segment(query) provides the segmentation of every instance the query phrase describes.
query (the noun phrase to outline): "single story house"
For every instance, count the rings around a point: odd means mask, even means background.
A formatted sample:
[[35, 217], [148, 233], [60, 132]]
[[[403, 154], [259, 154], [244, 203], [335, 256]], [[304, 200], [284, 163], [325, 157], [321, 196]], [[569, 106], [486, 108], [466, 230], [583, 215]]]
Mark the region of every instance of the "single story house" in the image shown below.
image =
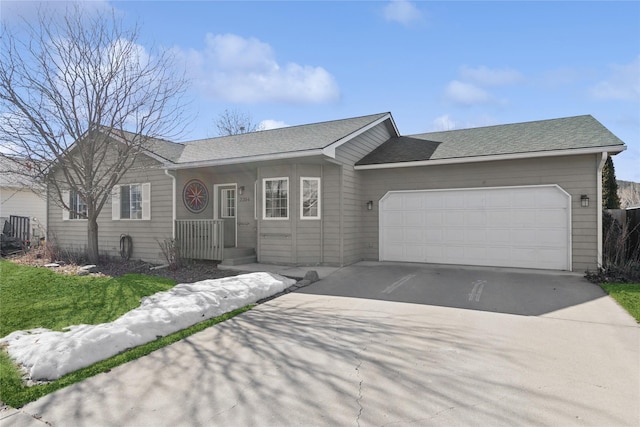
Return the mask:
[[[366, 116], [179, 143], [157, 140], [120, 182], [99, 218], [100, 251], [117, 256], [121, 234], [130, 236], [133, 246], [132, 258], [162, 262], [159, 240], [177, 238], [185, 258], [218, 259], [229, 264], [252, 261], [293, 265], [346, 265], [362, 260], [372, 260], [583, 271], [598, 268], [602, 258], [601, 170], [607, 157], [625, 150], [625, 144], [590, 115], [405, 136], [401, 135], [390, 112]], [[53, 203], [49, 204], [49, 227], [62, 247], [83, 249], [87, 241], [85, 221], [71, 218]]]

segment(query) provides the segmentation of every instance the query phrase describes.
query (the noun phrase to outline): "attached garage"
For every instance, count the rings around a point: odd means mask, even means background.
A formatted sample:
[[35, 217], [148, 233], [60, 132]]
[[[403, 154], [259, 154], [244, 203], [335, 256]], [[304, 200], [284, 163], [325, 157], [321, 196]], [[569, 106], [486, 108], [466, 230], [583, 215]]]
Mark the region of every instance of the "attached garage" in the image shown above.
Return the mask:
[[405, 191], [390, 191], [379, 201], [379, 257], [381, 261], [397, 261], [562, 270], [571, 270], [571, 196], [557, 185]]

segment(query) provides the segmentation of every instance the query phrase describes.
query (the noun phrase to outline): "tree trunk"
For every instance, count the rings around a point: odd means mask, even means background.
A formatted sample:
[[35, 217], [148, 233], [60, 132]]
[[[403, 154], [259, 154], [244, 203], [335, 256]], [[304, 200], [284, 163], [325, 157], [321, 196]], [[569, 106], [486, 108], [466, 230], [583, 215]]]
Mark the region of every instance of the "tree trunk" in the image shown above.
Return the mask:
[[88, 220], [88, 242], [87, 253], [88, 259], [91, 264], [98, 264], [99, 258], [98, 235], [98, 226], [96, 217], [89, 217]]

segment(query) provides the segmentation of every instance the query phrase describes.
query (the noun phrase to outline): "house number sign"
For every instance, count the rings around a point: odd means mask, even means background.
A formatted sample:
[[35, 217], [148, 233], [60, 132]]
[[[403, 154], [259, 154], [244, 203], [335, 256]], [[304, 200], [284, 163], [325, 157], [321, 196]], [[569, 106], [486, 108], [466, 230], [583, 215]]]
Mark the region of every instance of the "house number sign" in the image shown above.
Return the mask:
[[186, 183], [183, 190], [183, 201], [188, 210], [194, 213], [201, 213], [207, 206], [209, 197], [207, 187], [199, 180], [195, 179]]

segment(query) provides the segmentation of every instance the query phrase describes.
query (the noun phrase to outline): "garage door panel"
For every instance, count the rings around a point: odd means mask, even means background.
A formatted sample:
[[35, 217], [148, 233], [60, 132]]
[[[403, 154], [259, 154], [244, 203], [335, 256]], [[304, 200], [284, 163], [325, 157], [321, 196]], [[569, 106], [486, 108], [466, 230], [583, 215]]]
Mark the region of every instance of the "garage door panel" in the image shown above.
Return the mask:
[[538, 227], [542, 228], [551, 227], [555, 227], [559, 224], [562, 224], [566, 217], [565, 211], [558, 209], [548, 209], [546, 210], [540, 210], [536, 212], [535, 221]]
[[534, 210], [524, 209], [513, 209], [512, 212], [512, 216], [510, 224], [515, 227], [527, 227], [535, 225], [536, 213]]
[[464, 223], [465, 212], [462, 210], [451, 210], [443, 214], [443, 222], [445, 226], [452, 227], [458, 227]]
[[383, 218], [382, 219], [386, 225], [390, 227], [399, 226], [403, 226], [404, 220], [404, 213], [401, 211], [391, 211], [387, 212], [382, 213]]
[[443, 211], [435, 210], [427, 210], [425, 213], [425, 225], [429, 226], [430, 228], [442, 226], [444, 223], [444, 215], [445, 215]]
[[483, 245], [487, 243], [488, 236], [489, 232], [485, 229], [470, 229], [465, 233], [466, 237], [466, 243], [476, 245], [481, 244]]
[[415, 231], [411, 230], [407, 230], [405, 229], [403, 233], [404, 233], [404, 241], [408, 244], [424, 244], [425, 242], [424, 234], [424, 230], [417, 230]]
[[382, 199], [380, 205], [380, 260], [537, 268], [558, 269], [570, 269], [569, 252], [570, 235], [570, 197], [557, 186], [533, 186], [525, 187], [483, 188], [459, 190], [435, 190], [391, 192]]
[[401, 228], [388, 228], [382, 232], [386, 242], [392, 244], [401, 244], [404, 240], [404, 230]]
[[469, 210], [464, 212], [464, 226], [469, 227], [484, 227], [486, 224], [486, 214], [484, 211], [475, 209], [477, 210]]
[[420, 211], [407, 211], [404, 215], [404, 223], [403, 225], [411, 227], [422, 227], [424, 224], [424, 212]]
[[424, 210], [424, 197], [421, 197], [421, 195], [414, 193], [406, 193], [403, 199], [404, 205], [404, 210]]
[[[487, 240], [488, 244], [497, 244], [505, 246], [510, 244], [510, 229], [505, 228], [499, 229], [501, 228], [491, 228], [487, 235]], [[503, 225], [505, 224], [500, 224]]]
[[440, 228], [427, 228], [424, 232], [425, 239], [425, 243], [428, 244], [440, 243], [444, 243], [444, 230]]
[[459, 197], [459, 195], [446, 194], [444, 197], [445, 202], [444, 204], [444, 208], [450, 209], [451, 208], [457, 208], [461, 209], [465, 207], [465, 200], [463, 197]]

